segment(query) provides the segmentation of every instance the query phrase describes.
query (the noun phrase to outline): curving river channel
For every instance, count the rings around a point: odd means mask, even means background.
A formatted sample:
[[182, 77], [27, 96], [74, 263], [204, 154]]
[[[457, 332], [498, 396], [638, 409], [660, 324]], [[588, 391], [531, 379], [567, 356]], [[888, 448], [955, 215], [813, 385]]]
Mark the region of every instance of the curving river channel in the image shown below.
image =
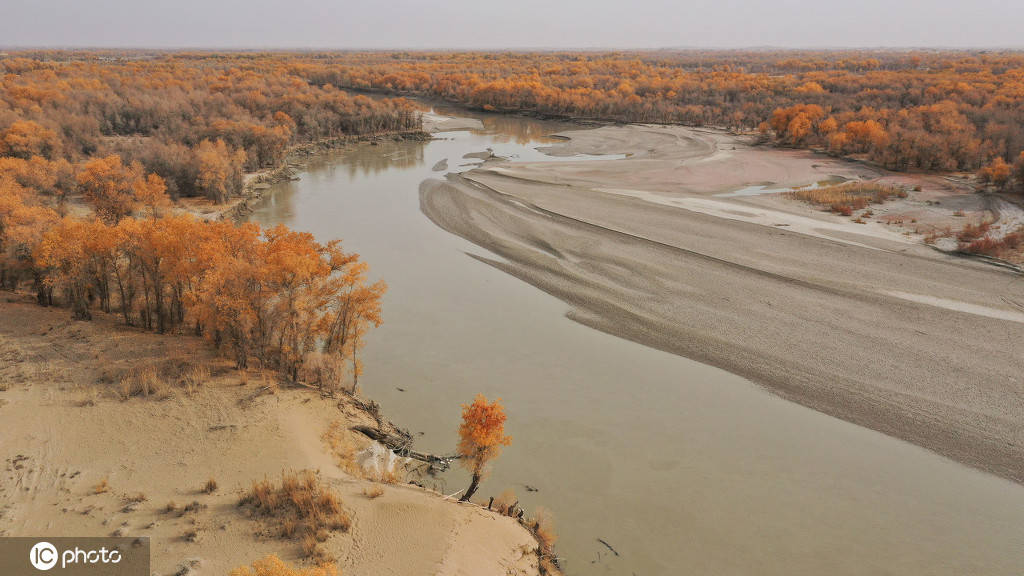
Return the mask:
[[[962, 466], [912, 445], [781, 400], [738, 376], [584, 327], [564, 317], [566, 304], [470, 256], [492, 254], [438, 228], [419, 211], [419, 185], [423, 180], [471, 168], [476, 159], [463, 156], [489, 149], [511, 161], [552, 159], [534, 149], [554, 141], [548, 135], [571, 127], [561, 123], [458, 111], [482, 121], [482, 129], [438, 133], [436, 141], [363, 144], [314, 162], [297, 181], [276, 185], [250, 219], [268, 225], [280, 223], [315, 234], [321, 241], [341, 237], [347, 250], [360, 252], [376, 277], [388, 281], [384, 326], [374, 331], [362, 356], [367, 370], [359, 382], [366, 395], [380, 402], [387, 416], [415, 433], [419, 449], [446, 454], [455, 446], [460, 407], [478, 392], [504, 399], [512, 441], [479, 491], [485, 497], [512, 488], [529, 512], [540, 504], [553, 512], [559, 536], [556, 546], [567, 574], [861, 575], [865, 574], [1024, 575], [1024, 487]], [[437, 481], [437, 489], [451, 493], [465, 486], [468, 477], [458, 470]]]

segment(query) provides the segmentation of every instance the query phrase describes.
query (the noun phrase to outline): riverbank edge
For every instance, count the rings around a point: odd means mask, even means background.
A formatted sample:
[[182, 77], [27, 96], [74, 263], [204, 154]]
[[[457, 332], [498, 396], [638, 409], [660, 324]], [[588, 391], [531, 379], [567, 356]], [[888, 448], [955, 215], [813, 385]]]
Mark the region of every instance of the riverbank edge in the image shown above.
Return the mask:
[[[297, 144], [289, 148], [283, 161], [277, 167], [245, 174], [246, 181], [241, 195], [215, 212], [216, 218], [242, 222], [267, 199], [266, 191], [271, 190], [275, 184], [297, 180], [297, 173], [307, 167], [309, 163], [350, 146], [365, 143], [412, 141], [429, 141], [436, 138], [433, 133], [422, 130], [389, 132], [367, 135], [338, 137]], [[561, 574], [557, 554], [543, 552], [546, 544], [538, 534], [536, 525], [531, 526], [521, 507], [517, 516], [510, 514], [538, 545], [536, 551], [540, 569], [539, 574], [555, 576]], [[359, 411], [377, 421], [380, 432], [412, 438], [408, 430], [381, 415], [379, 405], [371, 399], [363, 400], [356, 395], [342, 392]], [[425, 491], [455, 504], [480, 507], [496, 514], [500, 512], [473, 502], [462, 502], [417, 484]]]
[[423, 130], [385, 132], [366, 135], [337, 137], [296, 144], [288, 148], [282, 161], [277, 167], [244, 174], [245, 183], [241, 194], [216, 211], [216, 217], [220, 219], [228, 219], [238, 222], [242, 221], [257, 208], [264, 199], [264, 193], [275, 184], [298, 179], [296, 173], [306, 168], [311, 161], [359, 143], [374, 143], [384, 141], [430, 141], [434, 136]]

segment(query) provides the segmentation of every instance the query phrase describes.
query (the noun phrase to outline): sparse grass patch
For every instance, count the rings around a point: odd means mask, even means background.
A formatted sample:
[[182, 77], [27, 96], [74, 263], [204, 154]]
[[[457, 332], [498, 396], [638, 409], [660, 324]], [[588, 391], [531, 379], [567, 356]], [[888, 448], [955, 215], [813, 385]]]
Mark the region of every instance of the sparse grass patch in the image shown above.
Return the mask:
[[302, 569], [290, 567], [276, 556], [271, 555], [253, 563], [251, 567], [247, 566], [238, 567], [231, 571], [230, 576], [339, 576], [337, 569], [331, 564]]
[[171, 501], [167, 503], [163, 509], [164, 512], [168, 514], [175, 512], [177, 510], [177, 506], [175, 502]]
[[218, 485], [215, 479], [211, 477], [204, 485], [202, 488], [202, 492], [207, 493], [205, 494], [210, 494], [216, 491], [218, 487]]
[[207, 506], [197, 501], [194, 501], [182, 507], [180, 515], [183, 516], [186, 514], [193, 512], [197, 512]]
[[140, 503], [144, 502], [148, 499], [145, 494], [141, 492], [131, 495], [125, 496], [125, 501], [130, 504]]
[[317, 473], [307, 470], [295, 473], [283, 473], [279, 485], [267, 480], [254, 482], [250, 490], [243, 494], [238, 505], [248, 510], [250, 516], [268, 525], [269, 532], [287, 539], [302, 538], [303, 555], [319, 563], [329, 562], [329, 558], [319, 545], [328, 538], [330, 531], [347, 531], [351, 525], [350, 517], [342, 508], [341, 501], [335, 492], [323, 484]]
[[170, 394], [168, 388], [160, 376], [156, 367], [151, 365], [131, 369], [121, 376], [117, 389], [117, 395], [123, 401], [127, 400], [134, 396], [150, 397], [155, 396], [159, 399], [166, 399]]
[[186, 367], [182, 374], [181, 382], [187, 396], [194, 396], [202, 385], [210, 380], [210, 373], [209, 368], [202, 364], [194, 363]]
[[[947, 238], [952, 236], [953, 232], [951, 226], [946, 226], [941, 228], [935, 227], [925, 235], [924, 240], [925, 244], [932, 244], [941, 238]], [[915, 231], [920, 234], [920, 229]]]
[[370, 499], [376, 499], [384, 494], [384, 488], [380, 486], [374, 486], [372, 487], [368, 487], [363, 489], [363, 495]]
[[108, 492], [110, 488], [107, 477], [103, 479], [93, 487], [93, 494], [100, 494]]
[[[904, 198], [908, 195], [906, 190], [900, 187], [868, 182], [847, 182], [841, 184], [812, 189], [796, 189], [788, 193], [789, 197], [826, 208], [830, 211], [846, 216], [852, 216], [854, 211], [866, 209], [870, 204], [878, 204], [895, 197]], [[865, 215], [871, 216], [870, 209]]]

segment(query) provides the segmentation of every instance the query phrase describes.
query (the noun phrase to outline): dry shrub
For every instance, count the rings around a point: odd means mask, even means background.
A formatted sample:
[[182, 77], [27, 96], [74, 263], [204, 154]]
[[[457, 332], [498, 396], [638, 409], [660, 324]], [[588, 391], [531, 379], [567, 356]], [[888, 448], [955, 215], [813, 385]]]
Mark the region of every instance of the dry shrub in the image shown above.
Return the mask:
[[125, 497], [125, 501], [130, 504], [135, 503], [139, 503], [144, 502], [148, 499], [145, 494], [139, 491], [137, 494], [131, 495]]
[[554, 521], [553, 516], [549, 510], [543, 507], [538, 507], [533, 518], [527, 522], [536, 537], [540, 546], [541, 552], [544, 556], [550, 556], [553, 551], [553, 546], [557, 539], [554, 529]]
[[510, 515], [514, 505], [518, 503], [518, 499], [515, 494], [514, 490], [510, 489], [505, 489], [494, 501], [492, 505], [492, 509], [504, 515]]
[[987, 221], [983, 221], [978, 223], [968, 223], [961, 229], [957, 235], [957, 238], [960, 243], [970, 243], [987, 235], [991, 227], [991, 222]]
[[372, 487], [368, 487], [363, 489], [363, 495], [372, 500], [378, 498], [384, 494], [384, 488], [380, 486], [374, 486]]
[[121, 376], [117, 392], [120, 400], [127, 400], [134, 396], [148, 397], [154, 396], [161, 400], [169, 396], [168, 388], [160, 376], [156, 367], [151, 365], [131, 369]]
[[1000, 238], [984, 237], [976, 239], [967, 243], [961, 243], [959, 249], [965, 252], [996, 257], [1004, 256], [1008, 254], [1017, 252], [1024, 244], [1024, 230], [1018, 229], [1017, 231], [1006, 234]]
[[358, 441], [356, 434], [349, 430], [339, 421], [333, 421], [322, 437], [323, 441], [328, 445], [335, 457], [340, 468], [353, 475], [363, 477], [364, 472], [356, 460], [357, 453], [364, 447]]
[[177, 504], [173, 501], [169, 501], [165, 506], [163, 510], [164, 512], [169, 514], [175, 512], [177, 508]]
[[270, 525], [271, 532], [278, 534], [283, 538], [290, 539], [301, 536], [303, 551], [306, 557], [322, 563], [330, 560], [318, 544], [326, 540], [330, 531], [347, 531], [351, 525], [350, 517], [342, 508], [341, 501], [335, 492], [321, 482], [318, 473], [308, 470], [295, 473], [283, 473], [279, 486], [268, 480], [254, 482], [251, 489], [242, 496], [239, 505], [248, 508], [252, 516]]
[[103, 479], [93, 487], [93, 494], [100, 494], [108, 492], [110, 488], [107, 477]]
[[836, 203], [831, 205], [830, 209], [832, 212], [840, 214], [844, 216], [851, 216], [853, 212], [853, 207], [849, 205]]
[[927, 244], [932, 244], [940, 238], [947, 238], [953, 235], [952, 228], [949, 226], [941, 228], [935, 227], [925, 236], [924, 241]]
[[893, 197], [905, 198], [908, 194], [903, 188], [867, 182], [848, 182], [841, 184], [811, 189], [797, 189], [787, 193], [790, 197], [816, 205], [824, 207], [833, 212], [846, 216], [851, 216], [853, 211], [867, 208], [870, 203], [881, 203]]
[[215, 479], [211, 477], [204, 485], [201, 491], [207, 494], [210, 494], [217, 490], [218, 485]]
[[196, 363], [186, 367], [182, 374], [182, 384], [188, 397], [196, 394], [201, 386], [210, 379], [210, 372], [208, 366]]
[[340, 389], [345, 372], [344, 360], [338, 354], [327, 354], [315, 352], [306, 354], [302, 367], [301, 378], [308, 383], [318, 388], [322, 394], [333, 396]]

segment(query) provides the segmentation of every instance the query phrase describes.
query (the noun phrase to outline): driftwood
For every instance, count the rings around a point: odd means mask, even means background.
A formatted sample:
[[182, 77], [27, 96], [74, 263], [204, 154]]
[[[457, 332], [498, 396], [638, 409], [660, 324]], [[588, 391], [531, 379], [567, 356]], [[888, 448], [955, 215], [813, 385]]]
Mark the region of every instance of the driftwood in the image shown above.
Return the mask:
[[399, 455], [428, 463], [432, 468], [444, 471], [448, 469], [453, 461], [458, 459], [458, 455], [441, 456], [420, 452], [412, 449], [412, 438], [388, 434], [370, 426], [359, 425], [352, 428], [352, 430], [359, 432], [371, 439], [381, 443]]
[[604, 540], [601, 538], [597, 538], [597, 541], [602, 544], [606, 547], [618, 557], [619, 556], [620, 556], [618, 552], [609, 544]]

